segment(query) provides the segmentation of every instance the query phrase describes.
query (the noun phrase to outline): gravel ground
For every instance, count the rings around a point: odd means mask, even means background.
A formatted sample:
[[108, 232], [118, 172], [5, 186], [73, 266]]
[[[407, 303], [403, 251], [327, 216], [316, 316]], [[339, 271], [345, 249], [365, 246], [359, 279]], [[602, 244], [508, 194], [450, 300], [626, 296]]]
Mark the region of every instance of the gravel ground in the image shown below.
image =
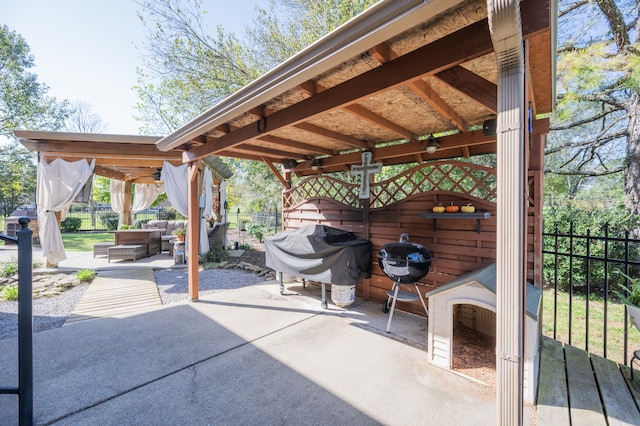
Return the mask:
[[[199, 294], [201, 297], [210, 294], [226, 290], [239, 288], [265, 282], [265, 278], [251, 272], [233, 269], [208, 269], [199, 272]], [[161, 298], [163, 304], [167, 304], [189, 300], [188, 291], [187, 272], [185, 268], [180, 270], [158, 270], [154, 271], [155, 279]]]
[[[70, 315], [87, 288], [88, 284], [81, 284], [53, 297], [39, 297], [33, 299], [33, 332], [38, 332], [61, 327]], [[230, 289], [253, 285], [264, 282], [265, 278], [248, 271], [233, 269], [212, 269], [200, 271], [199, 276], [199, 288], [201, 296]], [[168, 270], [155, 270], [155, 278], [163, 305], [188, 300], [188, 286], [186, 269], [170, 269]], [[17, 319], [18, 305], [17, 301], [0, 301], [0, 340], [16, 337], [18, 328]]]
[[[87, 288], [89, 284], [80, 284], [56, 296], [50, 297], [38, 297], [33, 299], [33, 331], [38, 332], [61, 327], [73, 310], [78, 301], [80, 300]], [[17, 337], [18, 326], [17, 322], [18, 306], [18, 301], [3, 301], [0, 301], [0, 340]]]

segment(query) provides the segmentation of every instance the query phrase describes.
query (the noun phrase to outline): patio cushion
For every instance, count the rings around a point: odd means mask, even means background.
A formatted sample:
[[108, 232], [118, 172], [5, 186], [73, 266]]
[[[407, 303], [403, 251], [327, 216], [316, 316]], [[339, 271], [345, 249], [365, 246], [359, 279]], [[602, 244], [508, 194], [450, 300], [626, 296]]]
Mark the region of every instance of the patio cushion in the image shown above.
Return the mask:
[[164, 229], [163, 235], [171, 235], [174, 230], [178, 228], [185, 228], [187, 222], [179, 220], [151, 220], [141, 226], [144, 229], [151, 229], [155, 228]]

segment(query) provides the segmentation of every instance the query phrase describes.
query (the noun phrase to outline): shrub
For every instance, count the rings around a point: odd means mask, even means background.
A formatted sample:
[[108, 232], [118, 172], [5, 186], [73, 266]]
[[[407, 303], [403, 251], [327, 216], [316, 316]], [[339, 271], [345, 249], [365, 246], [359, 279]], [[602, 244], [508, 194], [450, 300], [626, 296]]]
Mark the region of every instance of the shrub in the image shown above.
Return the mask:
[[251, 223], [247, 226], [247, 230], [251, 236], [260, 242], [263, 242], [264, 234], [266, 233], [266, 229], [263, 224]]
[[81, 218], [73, 217], [67, 217], [65, 220], [60, 223], [60, 226], [61, 232], [69, 233], [72, 232], [77, 232], [80, 228], [82, 224], [82, 220]]
[[175, 210], [171, 209], [167, 209], [163, 210], [158, 211], [158, 220], [176, 220], [177, 213]]
[[97, 273], [95, 270], [89, 269], [82, 269], [77, 271], [76, 275], [79, 281], [84, 282], [91, 282], [96, 277]]
[[109, 211], [99, 213], [99, 221], [109, 230], [116, 230], [118, 225], [119, 216], [116, 212]]
[[144, 224], [148, 223], [150, 219], [146, 218], [148, 219], [136, 219], [134, 222], [134, 228], [139, 229], [141, 229], [143, 224]]
[[18, 286], [16, 285], [8, 285], [3, 288], [2, 294], [4, 299], [13, 301], [18, 299]]
[[211, 250], [201, 257], [201, 262], [205, 264], [208, 263], [218, 263], [227, 260], [228, 254], [226, 250], [219, 248], [220, 249]]

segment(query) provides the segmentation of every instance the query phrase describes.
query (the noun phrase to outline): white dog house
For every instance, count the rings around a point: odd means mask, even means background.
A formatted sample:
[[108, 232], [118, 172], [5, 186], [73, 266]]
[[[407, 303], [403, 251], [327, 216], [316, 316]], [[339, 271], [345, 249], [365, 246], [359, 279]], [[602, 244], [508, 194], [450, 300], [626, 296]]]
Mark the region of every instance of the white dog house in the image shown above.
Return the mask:
[[[459, 321], [465, 325], [489, 336], [496, 337], [496, 264], [486, 267], [461, 276], [443, 286], [426, 294], [429, 300], [428, 346], [430, 363], [448, 370], [452, 369], [453, 336], [455, 324]], [[541, 306], [541, 290], [527, 283], [524, 356], [524, 378], [523, 389], [525, 402], [535, 403], [539, 358], [538, 357], [539, 333], [538, 322]]]

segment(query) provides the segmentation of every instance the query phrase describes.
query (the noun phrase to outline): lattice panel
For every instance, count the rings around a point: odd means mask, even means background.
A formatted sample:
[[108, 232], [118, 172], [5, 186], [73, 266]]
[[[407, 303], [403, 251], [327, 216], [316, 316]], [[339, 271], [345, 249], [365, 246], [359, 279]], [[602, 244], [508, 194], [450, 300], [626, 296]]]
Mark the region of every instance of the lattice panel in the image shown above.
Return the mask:
[[475, 197], [496, 203], [496, 193], [497, 177], [494, 169], [463, 162], [453, 161], [443, 161], [420, 165], [406, 171], [388, 180], [376, 183], [371, 185], [372, 196], [371, 203], [371, 208], [378, 208], [391, 205], [413, 195], [426, 192], [439, 191], [445, 191], [458, 193]]
[[[388, 180], [371, 184], [371, 208], [379, 208], [388, 206], [414, 195], [426, 192], [439, 191], [453, 192], [471, 196], [496, 203], [496, 191], [497, 179], [495, 170], [490, 168], [468, 163], [456, 161], [443, 161], [419, 165]], [[307, 178], [294, 187], [283, 193], [283, 205], [284, 209], [303, 203], [308, 199], [317, 198], [330, 198], [342, 204], [352, 207], [360, 207], [358, 198], [359, 184], [348, 183], [322, 175]]]
[[307, 200], [314, 198], [328, 198], [345, 205], [352, 207], [360, 207], [360, 203], [358, 198], [359, 188], [359, 184], [354, 184], [341, 181], [334, 178], [322, 175], [317, 175], [305, 179], [294, 187], [283, 192], [283, 209], [303, 203]]

